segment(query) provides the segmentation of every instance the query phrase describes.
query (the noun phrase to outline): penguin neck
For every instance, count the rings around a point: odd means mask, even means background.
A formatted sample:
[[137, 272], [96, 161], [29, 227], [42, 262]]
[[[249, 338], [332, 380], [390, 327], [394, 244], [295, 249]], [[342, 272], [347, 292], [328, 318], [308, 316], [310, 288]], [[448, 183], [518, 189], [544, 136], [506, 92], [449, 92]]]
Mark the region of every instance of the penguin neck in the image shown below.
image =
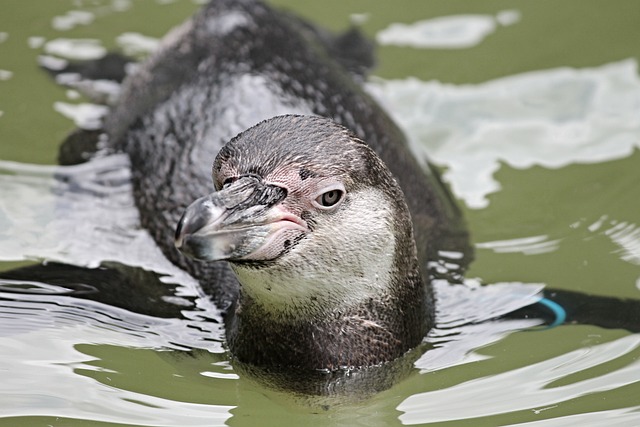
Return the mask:
[[329, 370], [377, 365], [395, 359], [420, 343], [432, 325], [433, 300], [428, 287], [424, 286], [417, 269], [404, 277], [405, 283], [401, 286], [389, 287], [386, 292], [375, 297], [366, 298], [354, 304], [335, 305], [330, 309], [310, 311], [300, 307], [295, 313], [275, 310], [258, 301], [251, 295], [242, 290], [239, 298], [226, 320], [228, 345], [233, 356], [246, 363], [257, 365]]
[[232, 267], [238, 278], [241, 286], [239, 306], [250, 306], [260, 310], [263, 314], [280, 321], [297, 322], [311, 322], [331, 317], [333, 313], [342, 313], [351, 311], [364, 304], [375, 304], [384, 300], [394, 293], [394, 288], [407, 279], [398, 276], [391, 253], [387, 258], [381, 256], [378, 262], [358, 272], [337, 270], [326, 272], [320, 275], [314, 274], [304, 274], [304, 269], [295, 270], [293, 265], [276, 265], [257, 269], [250, 267], [234, 265]]

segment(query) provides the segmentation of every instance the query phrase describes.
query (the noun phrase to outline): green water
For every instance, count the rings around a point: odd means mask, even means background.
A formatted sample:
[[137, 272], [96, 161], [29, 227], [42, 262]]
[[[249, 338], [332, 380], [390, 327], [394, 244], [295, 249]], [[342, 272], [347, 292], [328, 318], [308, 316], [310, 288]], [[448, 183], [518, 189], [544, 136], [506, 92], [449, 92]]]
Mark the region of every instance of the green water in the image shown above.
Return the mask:
[[[554, 419], [576, 415], [575, 424], [610, 425], [613, 419], [622, 425], [640, 425], [640, 374], [637, 368], [640, 350], [630, 343], [627, 351], [613, 348], [615, 343], [635, 337], [625, 330], [566, 325], [542, 332], [519, 331], [476, 351], [486, 359], [424, 374], [415, 373], [391, 389], [365, 401], [328, 411], [312, 411], [243, 377], [222, 378], [233, 371], [211, 363], [224, 361], [224, 356], [201, 352], [189, 355], [105, 343], [80, 329], [74, 350], [85, 357], [80, 361], [55, 353], [32, 354], [38, 343], [0, 337], [0, 348], [18, 353], [27, 351], [19, 367], [47, 366], [62, 373], [35, 379], [25, 371], [25, 384], [2, 385], [2, 376], [15, 367], [0, 359], [0, 426], [91, 425], [377, 425], [421, 424], [429, 418], [404, 416], [398, 407], [411, 396], [426, 406], [439, 402], [453, 402], [448, 418], [438, 420], [447, 425], [487, 426], [549, 421], [541, 426], [554, 425]], [[521, 167], [502, 160], [493, 176], [501, 188], [487, 195], [488, 204], [482, 208], [467, 208], [461, 199], [474, 241], [480, 244], [468, 275], [489, 283], [514, 281], [546, 284], [551, 287], [608, 296], [640, 299], [640, 241], [635, 233], [640, 222], [640, 153], [636, 147], [625, 155], [594, 162], [575, 161], [553, 168], [538, 165]], [[460, 0], [383, 2], [341, 0], [307, 3], [279, 0], [274, 2], [335, 31], [347, 27], [351, 13], [368, 13], [363, 29], [371, 38], [392, 22], [409, 23], [434, 17], [467, 14], [495, 14], [504, 10], [518, 10], [519, 22], [498, 29], [475, 46], [458, 49], [423, 49], [379, 45], [376, 75], [385, 79], [402, 79], [411, 76], [461, 87], [528, 72], [564, 67], [591, 68], [634, 57], [640, 61], [640, 4], [631, 0], [606, 4], [594, 1], [464, 1]], [[55, 164], [58, 144], [75, 125], [52, 108], [56, 101], [67, 101], [67, 90], [55, 84], [36, 65], [42, 47], [29, 48], [28, 37], [98, 38], [109, 49], [116, 47], [115, 37], [129, 30], [157, 38], [197, 10], [193, 2], [28, 1], [3, 0], [0, 32], [8, 34], [0, 44], [0, 69], [12, 72], [0, 85], [0, 159], [26, 163]], [[115, 408], [97, 410], [80, 404], [72, 412], [55, 409], [56, 395], [44, 381], [64, 381], [55, 388], [69, 394], [58, 397], [82, 402], [87, 393], [122, 393], [122, 402], [140, 402], [140, 412]], [[574, 362], [600, 351], [606, 343], [612, 344], [601, 361], [559, 376], [539, 365], [546, 382], [508, 394], [509, 387], [535, 382], [533, 375], [519, 369], [549, 361], [571, 365], [556, 358], [577, 351]], [[542, 235], [541, 242], [549, 243], [544, 251], [524, 250], [498, 251], [482, 244]], [[95, 21], [66, 31], [52, 29], [51, 20], [73, 9], [94, 12]], [[34, 403], [32, 409], [14, 416], [5, 390]], [[495, 400], [466, 420], [464, 408], [473, 405], [473, 399], [495, 394]], [[473, 379], [477, 387], [467, 403], [457, 401], [456, 386]], [[41, 342], [54, 343], [66, 337], [44, 331]], [[618, 240], [612, 238], [616, 224], [627, 224]], [[40, 394], [45, 412], [37, 404]], [[114, 5], [128, 6], [118, 12]], [[215, 372], [214, 379], [202, 372]], [[424, 141], [428, 153], [431, 141]]]

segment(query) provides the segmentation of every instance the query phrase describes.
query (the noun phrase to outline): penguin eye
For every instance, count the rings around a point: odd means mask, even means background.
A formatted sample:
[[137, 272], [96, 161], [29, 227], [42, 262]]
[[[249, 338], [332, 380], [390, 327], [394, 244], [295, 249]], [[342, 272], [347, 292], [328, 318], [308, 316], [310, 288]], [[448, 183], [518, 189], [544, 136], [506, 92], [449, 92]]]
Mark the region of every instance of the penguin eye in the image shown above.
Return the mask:
[[322, 194], [316, 198], [316, 202], [323, 207], [331, 207], [337, 204], [342, 198], [344, 192], [339, 189], [332, 189]]
[[230, 184], [237, 180], [238, 178], [234, 176], [235, 177], [228, 177], [223, 181], [222, 188], [224, 188], [228, 186]]

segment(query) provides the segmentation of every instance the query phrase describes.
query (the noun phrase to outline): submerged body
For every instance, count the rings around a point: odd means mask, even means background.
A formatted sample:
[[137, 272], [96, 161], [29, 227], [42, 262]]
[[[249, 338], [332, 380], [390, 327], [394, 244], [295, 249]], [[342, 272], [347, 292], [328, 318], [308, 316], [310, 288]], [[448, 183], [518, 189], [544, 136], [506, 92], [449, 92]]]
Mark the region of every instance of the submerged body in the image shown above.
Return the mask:
[[[196, 277], [221, 308], [226, 311], [227, 337], [231, 352], [242, 361], [259, 365], [323, 369], [374, 365], [393, 359], [419, 343], [433, 323], [434, 302], [429, 283], [428, 263], [442, 250], [467, 251], [466, 234], [458, 211], [436, 174], [422, 167], [412, 154], [401, 132], [383, 111], [358, 85], [358, 78], [332, 57], [331, 45], [322, 34], [299, 21], [252, 1], [219, 1], [205, 6], [195, 17], [168, 35], [159, 51], [124, 82], [122, 96], [105, 124], [111, 149], [127, 152], [131, 159], [134, 193], [143, 226], [148, 229], [167, 257]], [[400, 224], [379, 248], [391, 250], [387, 268], [355, 282], [348, 280], [349, 275], [362, 275], [370, 268], [384, 263], [384, 250], [371, 256], [356, 273], [351, 253], [368, 248], [366, 239], [334, 248], [335, 262], [346, 264], [342, 272], [310, 284], [297, 280], [295, 263], [266, 273], [264, 266], [228, 257], [210, 257], [233, 261], [243, 287], [226, 262], [193, 261], [174, 248], [173, 232], [187, 205], [211, 191], [210, 164], [228, 140], [241, 131], [271, 117], [283, 114], [324, 115], [354, 133], [342, 135], [337, 147], [364, 142], [374, 151], [363, 156], [364, 166], [355, 173], [346, 166], [340, 171], [382, 193], [393, 187], [391, 202], [379, 213], [388, 224]], [[294, 139], [307, 141], [306, 153], [329, 136], [343, 133], [342, 128], [328, 122], [288, 117], [279, 123], [296, 137], [277, 140], [283, 128], [257, 127], [252, 132], [267, 132], [266, 136], [243, 134], [259, 147], [239, 168], [246, 168], [233, 179], [254, 175], [259, 182], [268, 181], [268, 172], [251, 169], [286, 156]], [[290, 295], [272, 297], [277, 304], [265, 304], [272, 294], [260, 291], [262, 282], [267, 290], [269, 281], [286, 282], [297, 290], [313, 287], [316, 295], [303, 291], [297, 304], [279, 304]], [[351, 214], [362, 214], [362, 229], [342, 229], [343, 242], [366, 235], [375, 196]], [[368, 285], [350, 287], [355, 283], [367, 283], [386, 274], [382, 285], [361, 293]], [[334, 163], [320, 151], [317, 174]], [[310, 246], [304, 249], [309, 258], [331, 256]], [[381, 167], [370, 168], [379, 156]], [[221, 190], [224, 182], [216, 182], [216, 189]], [[345, 283], [330, 282], [335, 276]], [[342, 158], [336, 150], [334, 160]], [[233, 161], [232, 154], [222, 160]], [[303, 227], [313, 223], [306, 219]]]

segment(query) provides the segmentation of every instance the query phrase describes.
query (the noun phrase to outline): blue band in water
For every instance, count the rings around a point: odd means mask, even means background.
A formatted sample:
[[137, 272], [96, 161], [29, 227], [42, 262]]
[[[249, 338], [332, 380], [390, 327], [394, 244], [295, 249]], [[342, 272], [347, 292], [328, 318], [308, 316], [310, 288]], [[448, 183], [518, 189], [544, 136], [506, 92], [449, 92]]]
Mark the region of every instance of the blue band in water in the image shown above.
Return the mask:
[[562, 306], [551, 300], [547, 298], [542, 298], [537, 302], [543, 305], [553, 312], [555, 316], [555, 320], [547, 327], [551, 328], [560, 325], [564, 323], [566, 319], [566, 312]]

